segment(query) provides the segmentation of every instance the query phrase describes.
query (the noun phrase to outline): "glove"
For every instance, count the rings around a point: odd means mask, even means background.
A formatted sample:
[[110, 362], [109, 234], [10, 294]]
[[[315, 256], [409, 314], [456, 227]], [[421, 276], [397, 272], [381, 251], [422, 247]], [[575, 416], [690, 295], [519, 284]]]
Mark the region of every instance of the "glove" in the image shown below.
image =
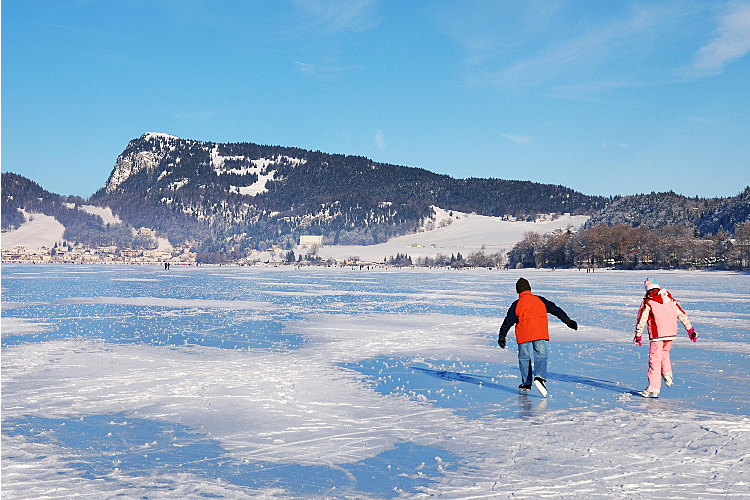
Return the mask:
[[634, 343], [640, 346], [642, 345], [642, 337], [637, 335], [635, 335], [633, 341]]
[[694, 328], [691, 327], [691, 329], [687, 331], [690, 338], [693, 342], [697, 342], [698, 335]]
[[498, 340], [498, 345], [502, 348], [504, 349], [506, 346], [506, 338], [504, 337], [500, 337], [499, 335]]
[[577, 322], [571, 319], [568, 319], [565, 323], [568, 327], [574, 330], [577, 330], [578, 327]]

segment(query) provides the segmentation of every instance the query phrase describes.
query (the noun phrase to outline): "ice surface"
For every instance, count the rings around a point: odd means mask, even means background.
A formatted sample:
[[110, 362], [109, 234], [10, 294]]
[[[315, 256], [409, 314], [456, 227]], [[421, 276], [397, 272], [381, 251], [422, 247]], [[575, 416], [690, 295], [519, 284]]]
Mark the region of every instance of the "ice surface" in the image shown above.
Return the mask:
[[[750, 363], [750, 281], [746, 275], [718, 272], [652, 272], [686, 309], [701, 337], [694, 345], [682, 331], [672, 351], [676, 384], [652, 401], [634, 395], [646, 385], [647, 347], [630, 343], [645, 273], [609, 271], [389, 270], [206, 267], [165, 270], [155, 267], [4, 265], [2, 269], [2, 498], [214, 498], [379, 498], [439, 496], [445, 498], [658, 498], [747, 497], [750, 493], [747, 462], [750, 448], [750, 401], [747, 374]], [[553, 300], [582, 325], [577, 333], [550, 316], [549, 398], [519, 395], [516, 347], [510, 335], [507, 350], [496, 345], [497, 330], [514, 296], [514, 283], [523, 273], [535, 292]]]

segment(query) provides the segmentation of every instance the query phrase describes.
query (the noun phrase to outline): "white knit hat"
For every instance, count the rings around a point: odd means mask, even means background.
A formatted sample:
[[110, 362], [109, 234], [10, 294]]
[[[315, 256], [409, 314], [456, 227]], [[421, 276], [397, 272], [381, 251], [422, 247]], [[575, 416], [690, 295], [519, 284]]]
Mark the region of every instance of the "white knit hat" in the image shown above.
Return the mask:
[[644, 283], [645, 288], [647, 292], [653, 289], [658, 289], [661, 287], [660, 286], [656, 280], [652, 278], [647, 278]]

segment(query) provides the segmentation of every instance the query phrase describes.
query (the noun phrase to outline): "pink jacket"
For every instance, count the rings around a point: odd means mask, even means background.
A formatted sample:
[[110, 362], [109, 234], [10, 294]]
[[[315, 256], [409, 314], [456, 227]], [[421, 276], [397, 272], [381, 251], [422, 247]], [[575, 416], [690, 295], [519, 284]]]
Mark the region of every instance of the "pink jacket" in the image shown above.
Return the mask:
[[638, 315], [638, 320], [635, 331], [637, 337], [641, 336], [646, 325], [648, 326], [649, 337], [651, 341], [675, 340], [678, 328], [677, 319], [681, 322], [686, 330], [690, 330], [692, 326], [688, 316], [667, 290], [661, 289], [653, 289], [646, 294], [640, 307]]

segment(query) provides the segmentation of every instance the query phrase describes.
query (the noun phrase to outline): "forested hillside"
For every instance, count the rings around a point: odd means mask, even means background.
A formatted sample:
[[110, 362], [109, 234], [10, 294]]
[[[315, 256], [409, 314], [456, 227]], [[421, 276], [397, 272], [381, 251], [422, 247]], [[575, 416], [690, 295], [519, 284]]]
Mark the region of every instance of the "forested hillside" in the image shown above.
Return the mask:
[[131, 142], [119, 157], [106, 185], [92, 197], [91, 202], [111, 207], [115, 214], [131, 225], [153, 227], [175, 244], [193, 242], [199, 251], [240, 254], [250, 248], [263, 250], [275, 244], [290, 248], [302, 233], [322, 235], [328, 244], [374, 244], [398, 235], [413, 232], [433, 214], [431, 206], [495, 216], [508, 215], [524, 217], [553, 212], [591, 213], [605, 204], [607, 198], [587, 196], [562, 186], [493, 179], [456, 179], [421, 169], [378, 163], [363, 157], [330, 154], [294, 148], [243, 143], [221, 144], [182, 139], [164, 134], [145, 134]]
[[[183, 139], [165, 134], [146, 134], [130, 142], [118, 158], [106, 184], [87, 201], [77, 197], [63, 198], [16, 174], [2, 173], [2, 230], [15, 228], [25, 221], [19, 209], [52, 215], [66, 227], [66, 239], [91, 246], [116, 245], [121, 248], [150, 248], [156, 243], [133, 235], [138, 228], [149, 227], [178, 247], [188, 248], [215, 261], [239, 259], [254, 249], [262, 251], [275, 245], [290, 250], [303, 234], [322, 235], [324, 244], [368, 245], [383, 242], [395, 236], [414, 232], [436, 216], [432, 207], [491, 216], [533, 217], [537, 214], [566, 213], [592, 215], [585, 230], [602, 226], [650, 230], [678, 226], [695, 238], [720, 234], [729, 238], [741, 224], [750, 220], [750, 187], [735, 197], [706, 199], [685, 197], [674, 193], [654, 193], [611, 198], [584, 195], [563, 186], [496, 179], [458, 179], [421, 169], [374, 162], [364, 157], [331, 154], [297, 148], [243, 143], [222, 144]], [[587, 250], [573, 251], [578, 237], [567, 242], [566, 258], [559, 257], [564, 245], [547, 248], [539, 242], [530, 245], [543, 253], [516, 248], [510, 261], [524, 265], [541, 260], [543, 265], [560, 265], [581, 260]], [[123, 224], [104, 224], [101, 218], [79, 209], [83, 202], [110, 208]], [[658, 240], [663, 231], [648, 233], [648, 241]], [[596, 261], [612, 261], [601, 253], [592, 258]], [[628, 238], [641, 237], [646, 233], [628, 233]], [[623, 259], [636, 254], [630, 249]]]
[[616, 198], [604, 208], [593, 215], [585, 227], [591, 227], [602, 224], [613, 225], [623, 224], [633, 227], [644, 227], [653, 229], [669, 225], [679, 224], [696, 231], [699, 236], [713, 235], [719, 232], [734, 234], [737, 225], [750, 220], [750, 186], [736, 196], [727, 198], [690, 198], [671, 192], [634, 195]]

